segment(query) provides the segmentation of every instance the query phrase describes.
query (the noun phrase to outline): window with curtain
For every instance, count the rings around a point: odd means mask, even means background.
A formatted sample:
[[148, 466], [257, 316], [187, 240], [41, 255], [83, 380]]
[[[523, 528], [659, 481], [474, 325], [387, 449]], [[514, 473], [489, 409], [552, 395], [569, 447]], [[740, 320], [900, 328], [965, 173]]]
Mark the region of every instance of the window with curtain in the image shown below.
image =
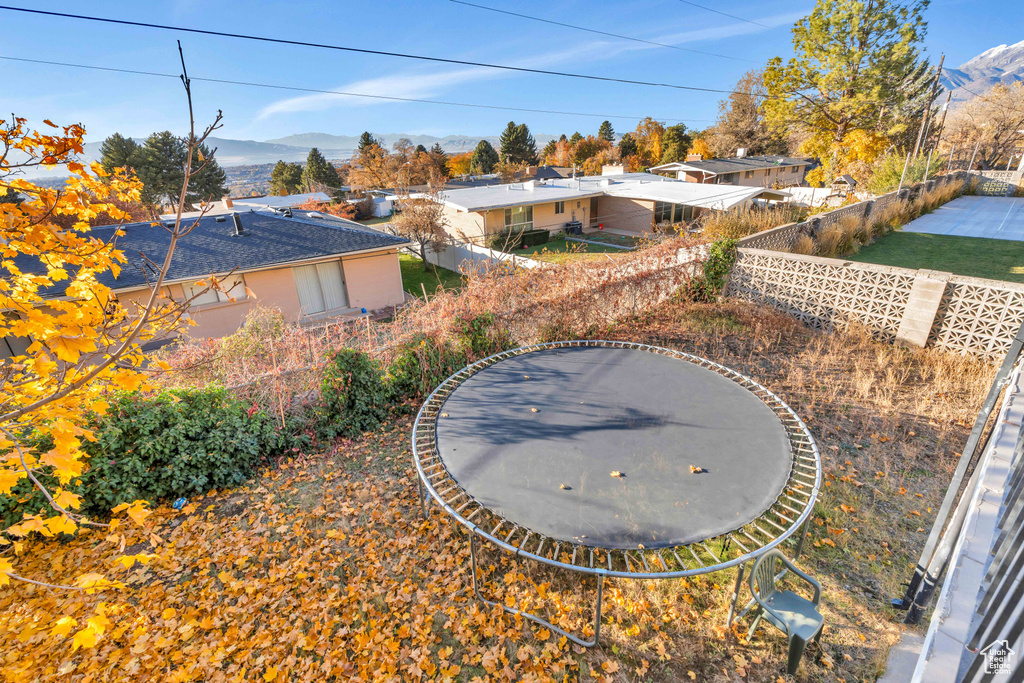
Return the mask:
[[517, 230], [531, 230], [533, 227], [533, 206], [526, 206], [524, 207], [518, 207], [506, 208], [504, 219], [506, 229]]
[[204, 285], [186, 284], [182, 285], [186, 300], [192, 300], [190, 305], [194, 307], [223, 302], [240, 301], [247, 299], [245, 280], [243, 274], [235, 274], [219, 280], [221, 290], [207, 289]]
[[310, 315], [349, 307], [340, 261], [330, 261], [312, 265], [293, 267], [293, 272], [300, 305], [304, 314]]

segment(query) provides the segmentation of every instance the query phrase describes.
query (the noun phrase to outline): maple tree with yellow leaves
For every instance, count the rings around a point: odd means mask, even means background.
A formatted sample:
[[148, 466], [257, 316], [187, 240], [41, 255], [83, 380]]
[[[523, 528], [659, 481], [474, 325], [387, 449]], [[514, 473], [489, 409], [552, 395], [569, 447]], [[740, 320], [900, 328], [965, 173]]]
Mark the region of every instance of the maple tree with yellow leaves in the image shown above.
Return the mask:
[[[174, 333], [183, 324], [190, 300], [176, 302], [164, 296], [163, 282], [177, 243], [197, 224], [184, 225], [181, 216], [188, 180], [202, 169], [202, 154], [192, 163], [201, 143], [219, 125], [220, 113], [200, 137], [191, 129], [181, 197], [163, 263], [154, 265], [149, 298], [142, 304], [123, 306], [100, 276], [110, 272], [116, 277], [128, 259], [115, 247], [121, 229], [104, 231], [105, 240], [93, 234], [89, 223], [102, 213], [122, 222], [130, 217], [118, 205], [138, 201], [142, 184], [125, 168], [109, 174], [97, 163], [88, 168], [77, 160], [83, 152], [85, 129], [78, 124], [61, 127], [46, 119], [47, 132], [32, 129], [24, 118], [0, 119], [0, 193], [16, 199], [0, 203], [0, 332], [14, 353], [0, 364], [0, 495], [7, 495], [25, 479], [49, 502], [50, 514], [29, 514], [0, 530], [0, 587], [16, 580], [48, 588], [92, 593], [121, 586], [95, 571], [54, 581], [19, 573], [17, 564], [25, 558], [27, 537], [36, 534], [49, 538], [75, 534], [84, 528], [104, 528], [116, 542], [119, 518], [103, 524], [80, 514], [81, 498], [71, 488], [88, 467], [82, 440], [96, 440], [88, 427], [91, 418], [105, 413], [111, 393], [149, 387], [142, 342]], [[73, 648], [92, 647], [110, 623], [102, 602], [73, 639]], [[63, 189], [42, 188], [21, 177], [29, 168], [65, 166], [71, 175]], [[149, 513], [143, 500], [115, 506], [111, 514], [124, 513], [141, 527]], [[77, 620], [64, 616], [53, 625], [54, 635], [65, 635], [78, 626]], [[149, 555], [142, 553], [115, 559], [124, 567], [149, 560]], [[51, 490], [41, 480], [56, 479], [57, 487]]]

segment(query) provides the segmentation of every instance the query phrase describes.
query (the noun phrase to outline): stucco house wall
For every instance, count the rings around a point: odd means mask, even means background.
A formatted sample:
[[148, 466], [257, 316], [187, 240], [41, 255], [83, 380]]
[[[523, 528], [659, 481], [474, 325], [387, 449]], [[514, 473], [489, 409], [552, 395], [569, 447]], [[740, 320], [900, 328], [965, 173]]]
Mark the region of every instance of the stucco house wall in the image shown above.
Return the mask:
[[[335, 260], [341, 261], [350, 311], [355, 312], [362, 308], [370, 310], [401, 304], [404, 300], [400, 267], [396, 249], [381, 253], [360, 254], [332, 259], [322, 259], [241, 273], [252, 296], [232, 302], [220, 302], [191, 307], [189, 317], [196, 323], [184, 329], [185, 334], [194, 338], [214, 338], [232, 334], [243, 324], [249, 312], [257, 306], [280, 309], [287, 322], [298, 322], [310, 319], [303, 316], [293, 273], [293, 265], [308, 265]], [[148, 288], [116, 293], [119, 299], [126, 307], [131, 304], [144, 305], [149, 296]], [[184, 291], [181, 284], [170, 284], [167, 289], [171, 297], [177, 300], [184, 299]]]
[[598, 197], [598, 210], [599, 222], [608, 228], [640, 233], [650, 232], [653, 226], [654, 201], [608, 196]]

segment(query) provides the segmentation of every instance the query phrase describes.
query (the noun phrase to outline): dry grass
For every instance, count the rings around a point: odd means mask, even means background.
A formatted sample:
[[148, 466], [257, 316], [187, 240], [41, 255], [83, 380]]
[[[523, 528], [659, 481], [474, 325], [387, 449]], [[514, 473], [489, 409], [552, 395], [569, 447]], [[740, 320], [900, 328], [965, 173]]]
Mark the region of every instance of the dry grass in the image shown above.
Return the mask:
[[822, 229], [809, 247], [805, 239], [798, 246], [796, 240], [789, 248], [790, 253], [810, 254], [830, 258], [840, 258], [854, 254], [863, 246], [933, 210], [970, 190], [970, 186], [963, 182], [952, 182], [927, 191], [922, 191], [912, 200], [893, 203], [866, 216], [855, 214], [844, 215], [837, 222]]
[[787, 204], [763, 208], [754, 208], [742, 210], [718, 211], [709, 211], [702, 214], [699, 220], [703, 236], [710, 241], [722, 238], [731, 238], [736, 239], [794, 222], [802, 220], [806, 214], [805, 210]]
[[553, 268], [526, 270], [504, 264], [466, 274], [462, 289], [439, 291], [427, 302], [416, 300], [395, 313], [393, 318], [370, 320], [363, 317], [310, 326], [285, 323], [276, 311], [257, 310], [242, 329], [222, 339], [188, 341], [167, 349], [161, 355], [175, 370], [158, 378], [164, 386], [194, 386], [215, 383], [231, 387], [248, 399], [279, 414], [302, 407], [319, 384], [320, 370], [329, 352], [342, 348], [357, 348], [384, 362], [417, 334], [433, 334], [444, 338], [452, 336], [463, 318], [488, 313], [520, 343], [529, 343], [560, 334], [577, 334], [648, 309], [680, 289], [701, 266], [698, 244], [686, 237], [677, 237], [650, 244], [645, 248], [594, 261], [574, 260]]

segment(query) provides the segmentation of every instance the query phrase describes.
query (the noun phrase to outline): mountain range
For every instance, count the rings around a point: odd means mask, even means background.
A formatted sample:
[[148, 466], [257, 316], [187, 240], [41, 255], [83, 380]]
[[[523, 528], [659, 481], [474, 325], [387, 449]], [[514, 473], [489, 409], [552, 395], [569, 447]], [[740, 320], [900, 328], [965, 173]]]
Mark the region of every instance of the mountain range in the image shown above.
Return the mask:
[[[262, 141], [209, 137], [207, 143], [212, 148], [216, 148], [216, 158], [221, 167], [226, 167], [272, 164], [280, 160], [288, 162], [304, 162], [312, 147], [317, 147], [329, 161], [349, 161], [357, 147], [359, 136], [336, 135], [311, 132]], [[486, 136], [450, 135], [441, 137], [400, 133], [390, 133], [376, 136], [389, 149], [398, 139], [407, 138], [414, 145], [422, 145], [428, 148], [439, 142], [446, 153], [453, 154], [472, 151], [483, 138], [498, 148], [499, 136]], [[102, 141], [86, 143], [82, 157], [86, 163], [99, 160]], [[56, 169], [38, 169], [25, 175], [32, 178], [66, 176], [66, 172]], [[535, 135], [538, 150], [557, 136]], [[139, 144], [144, 143], [144, 138], [134, 138]]]
[[955, 69], [943, 69], [941, 83], [945, 89], [952, 91], [952, 100], [965, 101], [981, 94], [998, 83], [1009, 84], [1018, 81], [1024, 81], [1024, 41], [1011, 45], [1000, 45], [985, 51]]

